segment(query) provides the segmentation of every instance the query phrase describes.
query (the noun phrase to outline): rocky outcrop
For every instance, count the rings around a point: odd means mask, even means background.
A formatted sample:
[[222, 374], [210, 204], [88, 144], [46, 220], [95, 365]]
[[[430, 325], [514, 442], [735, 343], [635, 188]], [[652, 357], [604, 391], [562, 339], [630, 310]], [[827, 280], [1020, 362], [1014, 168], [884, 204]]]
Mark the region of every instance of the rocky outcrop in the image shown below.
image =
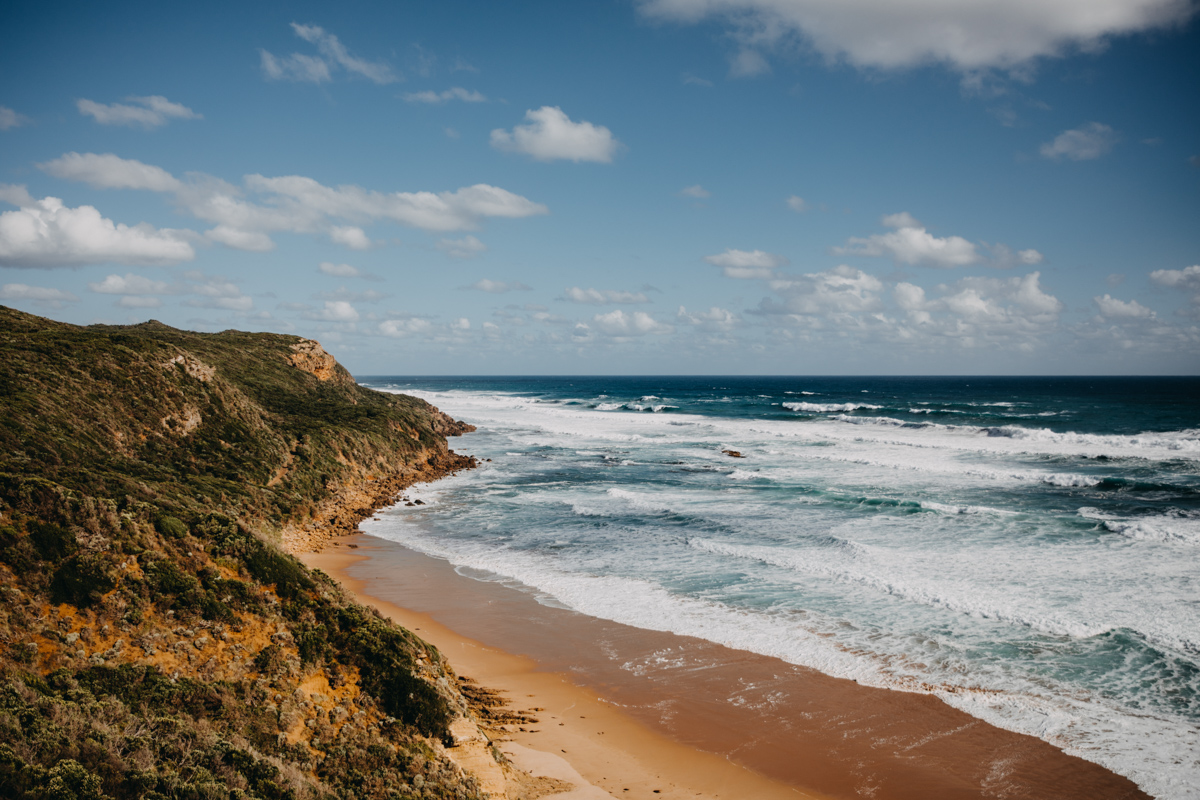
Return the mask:
[[281, 532], [281, 541], [285, 550], [294, 554], [317, 551], [334, 538], [355, 532], [360, 522], [382, 508], [395, 502], [403, 490], [416, 483], [433, 481], [476, 466], [478, 462], [473, 456], [464, 456], [447, 449], [439, 449], [429, 452], [424, 450], [413, 465], [404, 465], [385, 475], [373, 475], [361, 470], [358, 476], [332, 489], [329, 497], [319, 504], [307, 520], [290, 522]]
[[295, 367], [313, 375], [321, 381], [353, 382], [353, 378], [336, 360], [333, 356], [326, 352], [320, 344], [314, 340], [303, 339], [291, 345], [292, 352], [288, 359], [288, 363]]

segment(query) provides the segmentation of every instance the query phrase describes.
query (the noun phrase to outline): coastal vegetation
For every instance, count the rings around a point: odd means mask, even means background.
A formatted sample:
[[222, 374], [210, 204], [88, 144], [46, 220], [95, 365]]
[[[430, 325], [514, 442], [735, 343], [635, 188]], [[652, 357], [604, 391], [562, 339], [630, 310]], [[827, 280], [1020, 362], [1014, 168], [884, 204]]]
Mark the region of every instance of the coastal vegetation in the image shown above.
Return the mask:
[[182, 332], [156, 322], [132, 326], [72, 326], [0, 308], [0, 795], [31, 800], [266, 798], [479, 798], [481, 786], [448, 757], [454, 721], [473, 715], [453, 673], [436, 649], [349, 598], [333, 580], [289, 555], [348, 529], [406, 485], [472, 465], [448, 449], [445, 437], [469, 430], [419, 399], [365, 390], [314, 341], [274, 334]]

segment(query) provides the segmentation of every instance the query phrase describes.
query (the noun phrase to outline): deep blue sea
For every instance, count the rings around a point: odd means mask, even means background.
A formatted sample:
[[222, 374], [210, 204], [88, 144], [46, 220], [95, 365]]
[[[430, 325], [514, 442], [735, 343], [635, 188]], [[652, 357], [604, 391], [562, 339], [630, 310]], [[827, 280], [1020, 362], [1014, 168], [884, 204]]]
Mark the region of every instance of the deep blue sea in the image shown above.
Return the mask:
[[368, 377], [367, 387], [416, 395], [479, 428], [451, 445], [486, 460], [480, 469], [416, 490], [427, 505], [391, 509], [363, 529], [456, 564], [465, 575], [509, 583], [550, 603], [631, 625], [695, 636], [882, 687], [926, 693], [996, 725], [1034, 735], [1129, 777], [1154, 796], [1200, 797], [1200, 378], [763, 378], [741, 377], [430, 378]]

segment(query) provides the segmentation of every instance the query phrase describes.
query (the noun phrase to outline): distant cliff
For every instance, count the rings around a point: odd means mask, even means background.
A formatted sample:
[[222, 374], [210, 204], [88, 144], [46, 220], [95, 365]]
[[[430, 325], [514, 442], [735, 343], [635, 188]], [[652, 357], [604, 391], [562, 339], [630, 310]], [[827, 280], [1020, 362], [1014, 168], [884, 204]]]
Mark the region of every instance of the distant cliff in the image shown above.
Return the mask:
[[347, 530], [406, 485], [473, 465], [473, 459], [453, 454], [444, 438], [472, 430], [419, 399], [365, 390], [315, 342], [291, 336], [242, 333], [196, 334], [152, 322], [133, 326], [72, 326], [0, 308], [0, 796], [22, 798], [482, 798], [480, 783], [449, 759], [460, 736], [479, 741], [472, 711], [449, 667], [433, 647], [349, 600], [335, 583], [288, 556]]

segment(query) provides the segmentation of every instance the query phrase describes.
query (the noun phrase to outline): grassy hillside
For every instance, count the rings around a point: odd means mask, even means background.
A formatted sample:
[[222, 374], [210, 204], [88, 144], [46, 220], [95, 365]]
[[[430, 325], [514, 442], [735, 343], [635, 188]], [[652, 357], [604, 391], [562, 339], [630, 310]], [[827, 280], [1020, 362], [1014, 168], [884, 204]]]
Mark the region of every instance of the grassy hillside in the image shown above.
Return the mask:
[[208, 335], [182, 332], [154, 322], [126, 327], [65, 325], [0, 307], [0, 771], [0, 796], [22, 798], [254, 798], [477, 797], [479, 785], [445, 757], [452, 720], [471, 712], [437, 650], [350, 600], [325, 575], [307, 570], [277, 545], [304, 547], [333, 530], [348, 528], [405, 484], [471, 464], [447, 449], [445, 437], [468, 430], [420, 400], [364, 390], [315, 343], [289, 336], [228, 332]]

